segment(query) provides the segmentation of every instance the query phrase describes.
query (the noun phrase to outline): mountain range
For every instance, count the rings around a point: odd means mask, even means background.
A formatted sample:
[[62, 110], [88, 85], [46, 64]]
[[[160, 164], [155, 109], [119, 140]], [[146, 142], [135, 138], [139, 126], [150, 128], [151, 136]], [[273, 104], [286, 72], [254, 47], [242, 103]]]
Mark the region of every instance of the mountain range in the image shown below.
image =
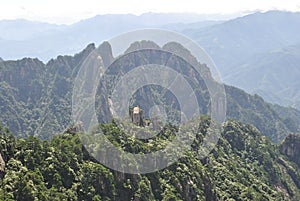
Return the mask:
[[[53, 135], [62, 131], [73, 124], [72, 117], [72, 92], [76, 76], [80, 67], [80, 64], [84, 62], [90, 53], [96, 50], [95, 44], [90, 44], [81, 52], [73, 56], [59, 56], [45, 64], [37, 59], [25, 58], [21, 60], [13, 61], [5, 61], [0, 64], [0, 85], [1, 121], [6, 126], [14, 133], [19, 134], [21, 137], [34, 135], [43, 139], [51, 138]], [[225, 85], [226, 96], [227, 100], [227, 118], [235, 119], [245, 123], [253, 124], [265, 135], [270, 137], [275, 142], [280, 142], [288, 133], [299, 131], [300, 119], [300, 112], [291, 108], [285, 108], [280, 106], [274, 107], [257, 95], [250, 95], [239, 89], [234, 87]], [[128, 68], [138, 62], [153, 62], [151, 58], [156, 57], [155, 61], [164, 63], [163, 58], [165, 58], [164, 54], [160, 51], [159, 52], [140, 54], [127, 58], [125, 67]], [[201, 114], [208, 114], [209, 98], [208, 91], [200, 78], [194, 77], [192, 82], [196, 82], [195, 88], [201, 92], [198, 96], [198, 99], [201, 104]], [[103, 106], [109, 102], [108, 97], [102, 97], [103, 93], [99, 92], [99, 97], [103, 100], [99, 111], [105, 110], [100, 114], [108, 119], [111, 115], [108, 108]], [[103, 43], [98, 49], [106, 53], [105, 58], [109, 58], [113, 59], [109, 63], [114, 60], [111, 48], [108, 43]], [[145, 109], [153, 105], [147, 94], [139, 94], [141, 104]], [[181, 46], [174, 44], [165, 45], [165, 48], [172, 48], [176, 51], [183, 52], [188, 55], [191, 54]], [[179, 63], [173, 68], [179, 69], [189, 77], [191, 72], [188, 70], [181, 69], [184, 65], [177, 61], [173, 63]], [[209, 72], [208, 68], [202, 65], [201, 68], [206, 73], [210, 80], [213, 80]], [[135, 46], [145, 48], [150, 45], [152, 49], [156, 45], [148, 42], [146, 47], [141, 44]], [[290, 116], [281, 116], [280, 113], [293, 113], [292, 119]], [[122, 72], [123, 64], [120, 64], [116, 72]], [[160, 103], [167, 106], [170, 99], [165, 97], [168, 102]], [[155, 89], [152, 93], [164, 94]], [[194, 62], [192, 54], [190, 55], [191, 61]]]
[[300, 13], [270, 11], [265, 13], [257, 13], [238, 18], [204, 28], [183, 31], [183, 33], [191, 37], [207, 51], [213, 59], [222, 75], [224, 82], [241, 88], [252, 94], [259, 94], [267, 100], [271, 102], [287, 106], [291, 106], [299, 109], [299, 97], [298, 93], [299, 83], [297, 77], [299, 77], [299, 48], [300, 38], [299, 34], [300, 28]]
[[235, 69], [233, 73], [228, 74], [228, 76], [224, 77], [225, 82], [232, 85], [237, 86], [251, 93], [259, 94], [264, 97], [265, 100], [282, 105], [287, 105], [296, 108], [300, 108], [300, 93], [299, 89], [300, 83], [299, 79], [300, 71], [299, 65], [300, 61], [300, 44], [289, 46], [282, 48], [278, 48], [262, 54], [258, 54], [252, 57], [243, 63], [237, 65], [232, 69]]
[[[299, 74], [297, 62], [299, 58], [298, 52], [300, 40], [299, 32], [300, 22], [300, 14], [296, 13], [280, 11], [271, 11], [264, 13], [255, 13], [229, 20], [222, 18], [197, 15], [155, 14], [151, 13], [140, 16], [128, 15], [101, 15], [70, 25], [56, 25], [22, 20], [0, 21], [0, 55], [4, 60], [28, 57], [36, 57], [45, 62], [57, 55], [74, 54], [84, 48], [87, 44], [92, 43], [100, 44], [103, 40], [108, 39], [117, 34], [132, 30], [144, 28], [160, 28], [172, 30], [185, 34], [194, 40], [207, 51], [217, 66], [225, 83], [241, 88], [252, 94], [256, 93], [272, 103], [299, 108], [298, 82], [296, 78]], [[292, 79], [290, 79], [290, 72], [293, 72]]]
[[[92, 18], [86, 19], [70, 25], [60, 25], [38, 22], [19, 19], [17, 20], [4, 20], [0, 21], [0, 44], [2, 47], [0, 50], [1, 57], [5, 59], [17, 59], [25, 57], [36, 57], [46, 62], [57, 55], [73, 54], [84, 48], [87, 44], [92, 43], [99, 44], [115, 35], [137, 29], [170, 26], [177, 26], [178, 23], [196, 23], [197, 25], [204, 26], [212, 24], [219, 18], [225, 19], [229, 17], [223, 16], [188, 14], [174, 14], [146, 13], [139, 16], [128, 14], [116, 14], [98, 15]], [[40, 48], [42, 44], [43, 48]]]

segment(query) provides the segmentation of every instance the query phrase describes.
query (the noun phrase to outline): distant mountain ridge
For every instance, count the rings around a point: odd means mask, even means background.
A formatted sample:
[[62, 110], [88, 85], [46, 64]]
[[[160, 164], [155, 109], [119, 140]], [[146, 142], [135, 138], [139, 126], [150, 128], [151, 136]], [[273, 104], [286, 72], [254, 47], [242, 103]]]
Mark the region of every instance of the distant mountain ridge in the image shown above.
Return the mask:
[[0, 37], [2, 40], [15, 41], [21, 41], [29, 39], [31, 39], [38, 36], [39, 35], [48, 33], [49, 34], [52, 32], [58, 31], [66, 27], [66, 25], [58, 25], [27, 20], [21, 19], [17, 19], [15, 20], [0, 20], [0, 28], [1, 32]]
[[225, 82], [232, 85], [237, 86], [251, 93], [256, 93], [264, 97], [268, 101], [282, 105], [290, 106], [300, 109], [300, 78], [299, 80], [300, 72], [300, 44], [295, 45], [282, 48], [278, 48], [263, 54], [259, 54], [252, 57], [234, 67], [233, 73], [229, 74], [224, 79]]
[[15, 60], [25, 57], [36, 57], [45, 62], [57, 55], [74, 54], [84, 48], [89, 43], [101, 44], [103, 41], [121, 33], [143, 28], [159, 28], [170, 24], [170, 26], [179, 23], [195, 23], [201, 21], [205, 24], [207, 20], [219, 20], [219, 18], [226, 19], [230, 16], [205, 15], [182, 13], [184, 14], [176, 13], [163, 14], [161, 13], [146, 13], [139, 16], [131, 14], [116, 14], [98, 15], [94, 17], [80, 21], [70, 25], [60, 25], [24, 20], [4, 20], [0, 21], [0, 43], [1, 47], [0, 52], [1, 57], [6, 60], [11, 59]]
[[196, 28], [192, 29], [182, 30], [182, 32], [194, 39], [197, 42], [208, 52], [216, 64], [223, 77], [223, 81], [228, 84], [241, 88], [252, 94], [256, 93], [262, 96], [268, 101], [300, 109], [299, 84], [300, 73], [299, 68], [300, 20], [300, 13], [273, 11], [264, 13], [257, 13], [234, 19], [222, 23], [199, 29]]
[[264, 13], [256, 13], [230, 20], [223, 23], [204, 28], [199, 30], [195, 29], [194, 30], [182, 31], [187, 35], [200, 44], [210, 55], [216, 63], [223, 77], [232, 72], [232, 68], [241, 61], [243, 61], [256, 54], [291, 45], [294, 45], [300, 42], [300, 35], [298, 34], [300, 31], [300, 13], [296, 13], [279, 11], [271, 11]]

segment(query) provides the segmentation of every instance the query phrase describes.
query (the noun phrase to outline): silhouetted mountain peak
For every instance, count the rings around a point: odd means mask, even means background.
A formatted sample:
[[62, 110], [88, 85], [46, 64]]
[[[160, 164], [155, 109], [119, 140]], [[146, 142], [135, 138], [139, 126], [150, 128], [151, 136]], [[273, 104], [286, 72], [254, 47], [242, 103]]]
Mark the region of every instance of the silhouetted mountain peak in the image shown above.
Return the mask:
[[[46, 65], [43, 62], [36, 58], [32, 58], [26, 57], [22, 59], [16, 61], [16, 66], [25, 68], [29, 70], [30, 69], [38, 68], [39, 69], [40, 67]], [[8, 61], [11, 62], [15, 62], [13, 61]]]
[[141, 41], [137, 41], [131, 44], [129, 48], [125, 51], [125, 54], [131, 52], [143, 49], [161, 49], [155, 42], [147, 40], [143, 40]]
[[77, 66], [86, 58], [87, 58], [90, 53], [95, 50], [95, 45], [96, 44], [92, 43], [88, 45], [82, 51], [78, 53], [73, 56], [67, 55], [64, 56], [60, 55], [55, 58], [57, 59], [51, 59], [47, 64], [47, 66], [54, 66], [60, 63], [60, 65], [68, 64], [66, 65], [72, 68]]
[[163, 46], [163, 50], [171, 52], [176, 54], [179, 55], [185, 59], [190, 63], [193, 65], [197, 65], [198, 62], [196, 58], [192, 55], [190, 51], [180, 44], [176, 42], [169, 42]]
[[172, 52], [172, 53], [177, 55], [183, 58], [192, 65], [194, 66], [198, 66], [201, 71], [201, 75], [204, 76], [209, 77], [211, 80], [211, 74], [210, 70], [207, 66], [204, 61], [198, 61], [197, 59], [190, 51], [180, 44], [176, 42], [170, 42], [166, 44], [165, 44], [162, 49], [166, 51]]
[[109, 42], [106, 41], [104, 42], [100, 45], [98, 49], [98, 53], [101, 55], [103, 62], [105, 66], [109, 66], [112, 62], [114, 59], [112, 53], [112, 48]]

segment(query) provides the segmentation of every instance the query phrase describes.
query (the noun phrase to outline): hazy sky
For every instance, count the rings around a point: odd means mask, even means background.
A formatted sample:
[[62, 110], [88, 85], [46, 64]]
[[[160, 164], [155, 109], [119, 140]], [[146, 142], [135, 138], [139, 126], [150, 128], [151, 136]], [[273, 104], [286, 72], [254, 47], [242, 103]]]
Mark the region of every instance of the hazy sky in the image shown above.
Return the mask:
[[218, 13], [225, 14], [233, 14], [257, 10], [265, 11], [274, 9], [294, 11], [300, 11], [300, 0], [204, 0], [124, 0], [82, 0], [78, 1], [74, 0], [0, 0], [0, 19], [10, 19], [23, 18], [33, 20], [50, 22], [60, 24], [65, 23], [69, 24], [85, 18], [91, 17], [100, 14], [130, 13], [139, 15], [139, 14], [147, 12], [170, 12], [210, 14], [214, 14]]

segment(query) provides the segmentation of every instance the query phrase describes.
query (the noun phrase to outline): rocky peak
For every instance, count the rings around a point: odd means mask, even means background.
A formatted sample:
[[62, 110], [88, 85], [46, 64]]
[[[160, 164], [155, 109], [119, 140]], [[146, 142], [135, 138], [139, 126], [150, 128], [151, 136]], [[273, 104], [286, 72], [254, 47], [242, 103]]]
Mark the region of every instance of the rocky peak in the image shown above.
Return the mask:
[[192, 64], [194, 65], [198, 63], [196, 58], [192, 55], [190, 51], [180, 44], [176, 42], [169, 42], [163, 46], [163, 50], [171, 52], [176, 54], [184, 58]]
[[131, 44], [129, 48], [125, 51], [125, 54], [128, 53], [139, 50], [144, 49], [161, 49], [155, 42], [147, 40], [141, 40], [143, 41], [138, 41]]
[[28, 83], [33, 79], [37, 77], [34, 77], [38, 74], [42, 74], [42, 73], [45, 69], [45, 64], [41, 61], [35, 58], [23, 58], [23, 59], [15, 61], [6, 61], [2, 62], [4, 67], [2, 72], [1, 70], [0, 79], [1, 81], [5, 81], [14, 87], [20, 87], [25, 84], [23, 83]]
[[183, 58], [192, 65], [200, 67], [202, 77], [203, 76], [205, 76], [210, 78], [211, 80], [211, 74], [209, 69], [206, 65], [206, 64], [201, 65], [201, 63], [204, 63], [204, 61], [198, 61], [196, 57], [186, 48], [182, 45], [176, 42], [170, 42], [166, 44], [165, 44], [162, 49], [166, 51], [171, 52]]
[[95, 51], [95, 45], [96, 44], [92, 43], [88, 45], [87, 46], [87, 47], [82, 50], [82, 51], [78, 53], [73, 56], [64, 56], [58, 55], [56, 59], [51, 59], [47, 64], [47, 66], [51, 66], [56, 63], [67, 63], [74, 64], [78, 65], [79, 64], [75, 62], [77, 62], [83, 58], [86, 58], [94, 49]]
[[98, 53], [101, 55], [103, 62], [106, 67], [110, 65], [113, 61], [114, 59], [112, 53], [112, 48], [110, 44], [106, 41], [104, 42], [100, 45], [98, 49]]

